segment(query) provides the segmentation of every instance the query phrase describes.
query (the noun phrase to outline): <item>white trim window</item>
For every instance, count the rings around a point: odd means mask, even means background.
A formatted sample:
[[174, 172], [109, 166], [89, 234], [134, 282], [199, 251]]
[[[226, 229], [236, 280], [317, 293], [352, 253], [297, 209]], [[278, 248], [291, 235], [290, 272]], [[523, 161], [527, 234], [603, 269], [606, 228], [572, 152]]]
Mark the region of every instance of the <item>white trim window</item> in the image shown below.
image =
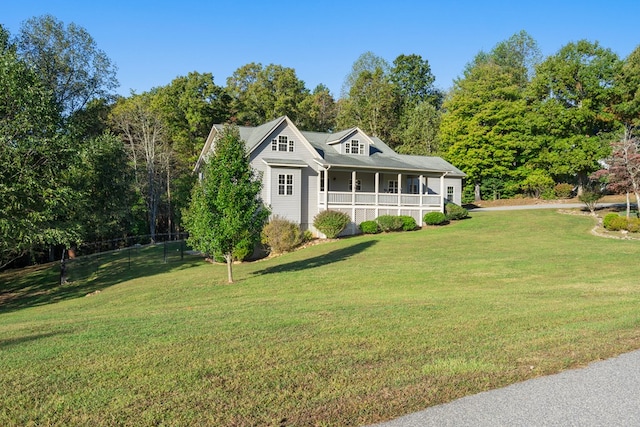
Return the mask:
[[390, 193], [398, 193], [398, 181], [396, 180], [389, 180], [388, 183], [388, 190], [386, 190]]
[[[361, 181], [360, 179], [356, 179], [356, 191], [361, 191]], [[349, 182], [349, 191], [351, 191], [353, 190], [352, 183], [353, 185], [353, 180], [350, 179]]]
[[320, 170], [320, 192], [324, 192], [325, 190], [325, 172], [324, 170]]
[[365, 144], [360, 142], [359, 140], [353, 139], [348, 142], [345, 143], [345, 154], [350, 154], [363, 155], [365, 150]]
[[447, 189], [447, 200], [451, 202], [453, 202], [454, 198], [454, 187], [452, 186], [448, 186]]
[[278, 195], [293, 195], [293, 174], [278, 174]]
[[362, 154], [360, 151], [360, 145], [358, 140], [351, 140], [351, 154]]
[[294, 147], [295, 145], [294, 140], [290, 139], [285, 135], [279, 135], [277, 139], [276, 138], [272, 139], [271, 144], [271, 151], [290, 152], [294, 152]]

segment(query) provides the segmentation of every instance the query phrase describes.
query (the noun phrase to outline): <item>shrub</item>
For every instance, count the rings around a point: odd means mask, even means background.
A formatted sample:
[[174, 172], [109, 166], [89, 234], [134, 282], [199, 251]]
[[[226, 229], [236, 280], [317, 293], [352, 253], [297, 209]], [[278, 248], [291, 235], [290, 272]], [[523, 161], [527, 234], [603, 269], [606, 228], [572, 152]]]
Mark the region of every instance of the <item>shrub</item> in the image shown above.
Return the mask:
[[612, 218], [609, 222], [609, 227], [606, 229], [613, 231], [626, 230], [628, 225], [628, 221], [626, 217], [618, 216], [616, 218]]
[[416, 229], [417, 228], [417, 224], [415, 219], [411, 216], [405, 215], [400, 216], [403, 222], [402, 230], [407, 231], [412, 231]]
[[430, 225], [443, 225], [448, 223], [449, 221], [447, 219], [445, 214], [441, 212], [429, 212], [424, 215], [423, 220], [425, 224]]
[[571, 184], [565, 183], [559, 183], [554, 187], [555, 193], [558, 198], [571, 198], [573, 191], [573, 187]]
[[609, 213], [603, 217], [603, 225], [605, 229], [610, 230], [611, 228], [611, 223], [617, 218], [619, 218], [619, 214], [615, 213]]
[[379, 224], [375, 221], [363, 221], [359, 226], [361, 231], [366, 234], [376, 234], [380, 232]]
[[274, 216], [267, 225], [266, 224], [262, 231], [262, 242], [271, 248], [272, 251], [276, 253], [281, 253], [291, 251], [303, 241], [303, 235], [298, 225], [286, 219], [279, 216]]
[[541, 196], [546, 190], [553, 189], [554, 182], [550, 175], [545, 170], [537, 169], [530, 172], [528, 176], [522, 181], [521, 186], [524, 191], [530, 195], [535, 198], [540, 198]]
[[338, 211], [326, 210], [321, 212], [314, 217], [313, 225], [328, 238], [335, 238], [342, 232], [351, 221], [348, 215]]
[[381, 230], [385, 232], [396, 231], [400, 231], [403, 227], [404, 223], [401, 217], [397, 216], [389, 215], [383, 215], [376, 218], [376, 220]]
[[312, 241], [314, 238], [313, 234], [310, 230], [306, 230], [303, 232], [302, 239], [303, 243]]
[[640, 232], [640, 218], [629, 218], [627, 221], [627, 226], [626, 228], [629, 232], [636, 233]]
[[445, 212], [447, 220], [459, 220], [464, 219], [469, 217], [468, 210], [456, 204], [452, 203], [447, 203], [445, 206]]
[[545, 188], [540, 195], [540, 197], [544, 200], [553, 200], [557, 198], [554, 188]]
[[579, 200], [587, 206], [592, 215], [595, 215], [595, 211], [597, 206], [598, 201], [601, 199], [602, 195], [600, 191], [593, 189], [585, 189], [581, 195], [579, 196]]

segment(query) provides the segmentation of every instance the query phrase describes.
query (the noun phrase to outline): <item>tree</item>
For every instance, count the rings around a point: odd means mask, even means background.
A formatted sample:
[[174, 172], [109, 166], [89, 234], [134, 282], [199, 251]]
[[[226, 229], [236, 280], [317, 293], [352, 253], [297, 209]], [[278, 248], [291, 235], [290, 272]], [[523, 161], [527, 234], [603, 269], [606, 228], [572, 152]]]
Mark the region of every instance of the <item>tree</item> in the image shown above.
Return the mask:
[[118, 100], [111, 113], [110, 117], [111, 125], [126, 145], [130, 160], [133, 164], [135, 185], [145, 202], [148, 226], [151, 239], [155, 240], [160, 201], [166, 185], [167, 175], [170, 171], [172, 153], [167, 142], [165, 125], [158, 110], [153, 106], [155, 91], [138, 95], [133, 94], [130, 98]]
[[444, 156], [467, 174], [467, 180], [474, 188], [474, 198], [479, 201], [482, 196], [480, 191], [483, 181], [490, 179], [505, 182], [519, 181], [518, 173], [526, 161], [519, 156], [522, 144], [527, 140], [527, 132], [524, 120], [526, 106], [522, 98], [522, 92], [518, 84], [517, 75], [493, 62], [485, 62], [476, 65], [465, 71], [464, 78], [456, 80], [455, 85], [449, 97], [444, 104], [445, 113], [442, 118], [440, 134]]
[[578, 176], [579, 192], [587, 182], [588, 175], [599, 168], [598, 161], [607, 157], [610, 151], [609, 142], [616, 125], [614, 116], [610, 111], [610, 106], [613, 101], [615, 89], [614, 80], [621, 64], [616, 54], [598, 44], [582, 40], [575, 43], [570, 43], [560, 49], [558, 53], [548, 58], [537, 67], [535, 77], [532, 81], [527, 96], [530, 102], [532, 130], [544, 148], [541, 153], [541, 162], [546, 164], [552, 176]]
[[238, 69], [227, 80], [227, 92], [231, 97], [231, 104], [232, 116], [236, 122], [242, 125], [257, 126], [281, 116], [286, 115], [296, 122], [300, 113], [300, 105], [308, 95], [308, 91], [305, 87], [304, 82], [298, 79], [294, 69], [272, 64], [265, 67], [258, 63], [250, 63]]
[[169, 85], [154, 89], [151, 95], [150, 108], [157, 113], [163, 127], [166, 146], [163, 156], [164, 164], [164, 190], [159, 209], [159, 226], [164, 228], [166, 232], [170, 234], [181, 229], [181, 212], [188, 206], [191, 189], [194, 183], [193, 166], [196, 162], [204, 141], [209, 133], [213, 124], [226, 122], [230, 116], [229, 106], [230, 98], [224, 88], [215, 84], [213, 74], [191, 72], [184, 76], [180, 76], [171, 81]]
[[369, 134], [383, 139], [393, 147], [396, 141], [392, 139], [393, 131], [397, 125], [398, 111], [398, 97], [395, 87], [389, 80], [388, 75], [384, 73], [383, 68], [377, 68], [372, 72], [366, 70], [361, 73], [349, 91], [349, 96], [340, 103], [337, 121], [338, 127], [345, 128], [357, 126]]
[[263, 204], [259, 197], [261, 190], [261, 181], [255, 174], [250, 165], [244, 142], [240, 139], [238, 127], [226, 125], [215, 143], [213, 151], [204, 167], [202, 180], [194, 186], [191, 203], [188, 209], [183, 215], [186, 229], [189, 233], [188, 243], [195, 249], [212, 256], [219, 254], [224, 257], [227, 267], [229, 283], [233, 283], [232, 265], [235, 251], [240, 245], [257, 242], [264, 224], [269, 215], [269, 211]]
[[73, 150], [69, 149], [69, 141], [56, 132], [59, 120], [50, 90], [44, 86], [30, 67], [18, 57], [15, 46], [8, 42], [9, 34], [0, 25], [0, 269], [19, 257], [49, 245], [65, 244], [79, 237], [79, 228], [68, 220], [74, 203], [74, 195], [68, 185], [68, 171], [73, 158]]
[[452, 91], [443, 105], [444, 112], [441, 124], [441, 143], [444, 155], [468, 174], [468, 183], [473, 186], [474, 199], [478, 200], [482, 198], [481, 189], [487, 187], [495, 196], [500, 192], [513, 194], [532, 171], [540, 168], [532, 163], [538, 155], [538, 148], [530, 134], [525, 97], [525, 93], [531, 72], [540, 55], [536, 42], [526, 32], [522, 31], [499, 43], [489, 52], [480, 52], [466, 67], [462, 78], [456, 80]]
[[404, 112], [403, 121], [404, 127], [400, 132], [399, 139], [402, 144], [396, 147], [396, 151], [400, 153], [416, 155], [436, 155], [440, 149], [440, 142], [439, 131], [441, 119], [441, 112], [433, 105], [428, 102], [421, 102], [414, 107]]
[[370, 51], [367, 51], [358, 57], [352, 65], [351, 71], [349, 73], [346, 77], [341, 89], [341, 98], [345, 98], [349, 96], [350, 91], [363, 72], [368, 72], [372, 74], [379, 70], [381, 71], [382, 75], [387, 75], [390, 69], [390, 65], [387, 61]]
[[397, 88], [398, 92], [403, 104], [412, 109], [421, 103], [426, 102], [438, 108], [442, 101], [442, 94], [438, 90], [434, 88], [435, 77], [432, 73], [428, 60], [423, 60], [421, 56], [416, 54], [408, 55], [401, 54], [393, 62], [394, 66], [390, 71], [390, 80]]
[[133, 171], [124, 145], [120, 139], [112, 134], [106, 133], [88, 141], [80, 148], [76, 163], [71, 171], [71, 182], [74, 190], [79, 196], [78, 202], [74, 207], [74, 216], [83, 228], [83, 239], [90, 241], [106, 240], [127, 235], [132, 220], [131, 209], [135, 199], [133, 184]]
[[622, 138], [612, 143], [612, 154], [608, 161], [608, 168], [595, 173], [591, 178], [604, 178], [607, 183], [607, 187], [614, 192], [625, 192], [627, 195], [627, 217], [630, 213], [629, 193], [633, 193], [636, 200], [636, 206], [640, 206], [640, 140], [625, 128]]
[[300, 116], [298, 122], [301, 129], [310, 131], [325, 132], [330, 132], [336, 127], [337, 105], [328, 88], [324, 84], [320, 84], [300, 103]]
[[70, 115], [84, 107], [90, 100], [109, 96], [111, 91], [117, 87], [116, 68], [104, 52], [97, 48], [97, 44], [85, 29], [72, 23], [65, 27], [64, 23], [49, 15], [32, 18], [23, 23], [16, 43], [20, 57], [34, 70], [45, 86], [54, 94], [57, 107], [66, 115]]

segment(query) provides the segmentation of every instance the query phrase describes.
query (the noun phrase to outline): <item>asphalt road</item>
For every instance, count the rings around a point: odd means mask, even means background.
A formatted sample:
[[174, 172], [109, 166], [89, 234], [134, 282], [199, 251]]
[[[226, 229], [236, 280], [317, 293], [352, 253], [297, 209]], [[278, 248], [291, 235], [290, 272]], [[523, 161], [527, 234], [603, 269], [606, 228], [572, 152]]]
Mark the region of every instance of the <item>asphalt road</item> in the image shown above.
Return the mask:
[[437, 406], [384, 423], [375, 425], [379, 427], [421, 427], [436, 426], [441, 427], [454, 426], [458, 427], [507, 426], [640, 426], [640, 351], [634, 351], [612, 359], [593, 363], [582, 369], [572, 370], [515, 384], [504, 388], [481, 393], [456, 400], [447, 404]]

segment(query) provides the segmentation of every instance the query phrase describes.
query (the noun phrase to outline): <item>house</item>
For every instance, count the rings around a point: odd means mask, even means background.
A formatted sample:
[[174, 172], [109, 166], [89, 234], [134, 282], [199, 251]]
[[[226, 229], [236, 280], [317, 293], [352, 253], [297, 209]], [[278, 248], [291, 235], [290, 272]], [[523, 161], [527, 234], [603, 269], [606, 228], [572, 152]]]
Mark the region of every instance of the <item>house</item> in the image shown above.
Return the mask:
[[[240, 136], [245, 142], [252, 167], [260, 173], [263, 182], [262, 199], [271, 209], [273, 215], [278, 215], [299, 224], [303, 230], [310, 229], [315, 235], [319, 234], [313, 226], [313, 219], [321, 211], [329, 209], [344, 212], [352, 218], [352, 224], [343, 234], [352, 234], [358, 231], [357, 225], [366, 220], [372, 220], [381, 215], [410, 215], [421, 225], [424, 213], [432, 211], [444, 211], [445, 202], [461, 203], [462, 180], [465, 174], [442, 158], [437, 157], [402, 155], [395, 152], [377, 137], [370, 136], [357, 127], [334, 133], [307, 132], [299, 130], [288, 117], [284, 116], [257, 127], [239, 127]], [[204, 160], [215, 144], [216, 139], [223, 129], [223, 125], [213, 125], [194, 170], [198, 171]]]

